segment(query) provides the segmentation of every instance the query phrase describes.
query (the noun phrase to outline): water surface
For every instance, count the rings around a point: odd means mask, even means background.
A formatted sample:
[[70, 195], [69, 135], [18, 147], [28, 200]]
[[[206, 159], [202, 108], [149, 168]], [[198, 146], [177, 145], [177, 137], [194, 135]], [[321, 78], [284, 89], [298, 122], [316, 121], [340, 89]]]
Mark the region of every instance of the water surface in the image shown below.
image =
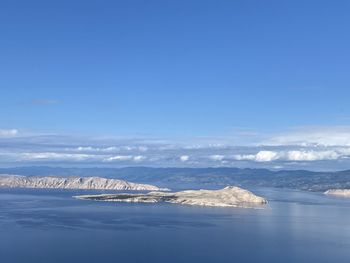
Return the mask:
[[170, 263], [176, 262], [339, 262], [349, 263], [350, 253], [350, 200], [325, 196], [321, 194], [287, 190], [267, 189], [253, 189], [259, 194], [269, 199], [270, 203], [265, 209], [217, 208], [184, 206], [171, 204], [144, 204], [101, 202], [72, 199], [72, 195], [99, 193], [86, 191], [25, 189], [0, 189], [0, 263], [42, 263], [119, 262], [123, 263], [134, 262]]

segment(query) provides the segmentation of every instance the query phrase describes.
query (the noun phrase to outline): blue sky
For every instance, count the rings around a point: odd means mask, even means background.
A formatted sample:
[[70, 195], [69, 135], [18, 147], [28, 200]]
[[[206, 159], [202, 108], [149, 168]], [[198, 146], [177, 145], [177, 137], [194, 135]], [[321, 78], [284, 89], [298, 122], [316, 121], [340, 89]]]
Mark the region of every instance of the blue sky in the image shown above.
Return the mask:
[[[184, 145], [222, 145], [251, 147], [251, 154], [258, 154], [261, 145], [270, 145], [273, 140], [273, 147], [303, 147], [314, 144], [331, 147], [347, 147], [350, 140], [349, 127], [350, 116], [349, 99], [350, 95], [349, 50], [350, 3], [346, 1], [113, 1], [0, 1], [0, 58], [0, 138], [7, 146], [2, 146], [3, 153], [11, 140], [20, 154], [21, 138], [54, 135], [60, 138], [52, 141], [67, 144], [66, 138], [70, 136], [69, 143], [79, 147], [79, 137], [87, 138], [83, 145], [97, 144], [95, 138], [106, 138], [102, 145], [127, 145], [124, 138], [138, 138]], [[10, 159], [0, 156], [0, 163], [7, 163]], [[231, 155], [244, 154], [232, 149]], [[179, 151], [176, 156], [190, 155]], [[47, 144], [46, 140], [40, 139], [40, 144]], [[46, 153], [54, 149], [40, 149]], [[302, 151], [315, 150], [308, 148]]]

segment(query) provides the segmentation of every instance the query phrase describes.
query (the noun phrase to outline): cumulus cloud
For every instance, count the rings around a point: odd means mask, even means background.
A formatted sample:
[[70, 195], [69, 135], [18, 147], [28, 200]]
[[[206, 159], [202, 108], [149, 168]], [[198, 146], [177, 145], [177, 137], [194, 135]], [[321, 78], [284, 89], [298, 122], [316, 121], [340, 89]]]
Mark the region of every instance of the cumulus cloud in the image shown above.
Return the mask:
[[290, 161], [310, 161], [329, 160], [334, 160], [339, 158], [343, 155], [334, 150], [322, 151], [300, 151], [294, 150], [292, 151], [288, 151], [286, 154], [286, 159]]
[[345, 158], [349, 157], [350, 153], [350, 148], [340, 148], [338, 149], [336, 148], [331, 150], [296, 150], [274, 151], [260, 151], [256, 154], [240, 155], [234, 155], [234, 160], [240, 160], [260, 162], [285, 161], [313, 161], [332, 160], [336, 160], [341, 158]]
[[234, 159], [239, 160], [246, 160], [260, 162], [270, 162], [278, 159], [279, 158], [279, 154], [276, 152], [272, 151], [268, 151], [262, 150], [264, 151], [260, 151], [256, 154], [242, 155], [234, 155]]
[[183, 155], [181, 156], [180, 157], [180, 161], [184, 162], [188, 161], [190, 157], [187, 155]]
[[0, 129], [0, 137], [12, 137], [17, 135], [18, 134], [18, 130], [16, 129]]
[[254, 154], [237, 154], [233, 156], [233, 159], [240, 161], [254, 161], [256, 159], [256, 155]]
[[256, 154], [256, 158], [255, 160], [259, 162], [268, 162], [278, 159], [278, 153], [277, 153], [273, 151], [259, 151], [257, 155]]

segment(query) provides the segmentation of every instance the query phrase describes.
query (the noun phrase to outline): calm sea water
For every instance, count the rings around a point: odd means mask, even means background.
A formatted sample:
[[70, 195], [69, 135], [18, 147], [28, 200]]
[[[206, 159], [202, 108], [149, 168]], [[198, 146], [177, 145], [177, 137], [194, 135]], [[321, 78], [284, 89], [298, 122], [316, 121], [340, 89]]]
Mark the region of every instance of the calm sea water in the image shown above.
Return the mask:
[[266, 209], [233, 209], [196, 207], [167, 204], [132, 204], [75, 200], [70, 196], [83, 193], [76, 191], [0, 189], [0, 263], [58, 263], [119, 262], [123, 263], [148, 262], [157, 263], [188, 262], [279, 262], [338, 262], [350, 263], [350, 200], [327, 197], [321, 194], [272, 189], [255, 189], [256, 192], [268, 198], [270, 202]]

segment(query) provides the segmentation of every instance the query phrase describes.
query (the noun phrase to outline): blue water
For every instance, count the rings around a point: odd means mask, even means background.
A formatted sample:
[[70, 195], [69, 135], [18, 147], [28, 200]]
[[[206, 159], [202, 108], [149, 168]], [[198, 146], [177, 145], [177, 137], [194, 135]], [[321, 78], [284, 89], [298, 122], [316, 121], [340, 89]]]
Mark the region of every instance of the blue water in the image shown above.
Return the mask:
[[270, 202], [266, 209], [237, 209], [194, 207], [168, 204], [138, 204], [98, 202], [72, 199], [70, 196], [83, 193], [76, 191], [38, 190], [24, 189], [20, 190], [8, 189], [0, 189], [0, 263], [42, 263], [119, 262], [123, 263], [136, 262], [168, 263], [177, 262], [209, 262], [213, 263], [226, 262], [299, 262], [350, 262], [350, 200], [327, 197], [321, 194], [296, 191], [271, 189], [254, 189], [260, 194], [268, 198]]

